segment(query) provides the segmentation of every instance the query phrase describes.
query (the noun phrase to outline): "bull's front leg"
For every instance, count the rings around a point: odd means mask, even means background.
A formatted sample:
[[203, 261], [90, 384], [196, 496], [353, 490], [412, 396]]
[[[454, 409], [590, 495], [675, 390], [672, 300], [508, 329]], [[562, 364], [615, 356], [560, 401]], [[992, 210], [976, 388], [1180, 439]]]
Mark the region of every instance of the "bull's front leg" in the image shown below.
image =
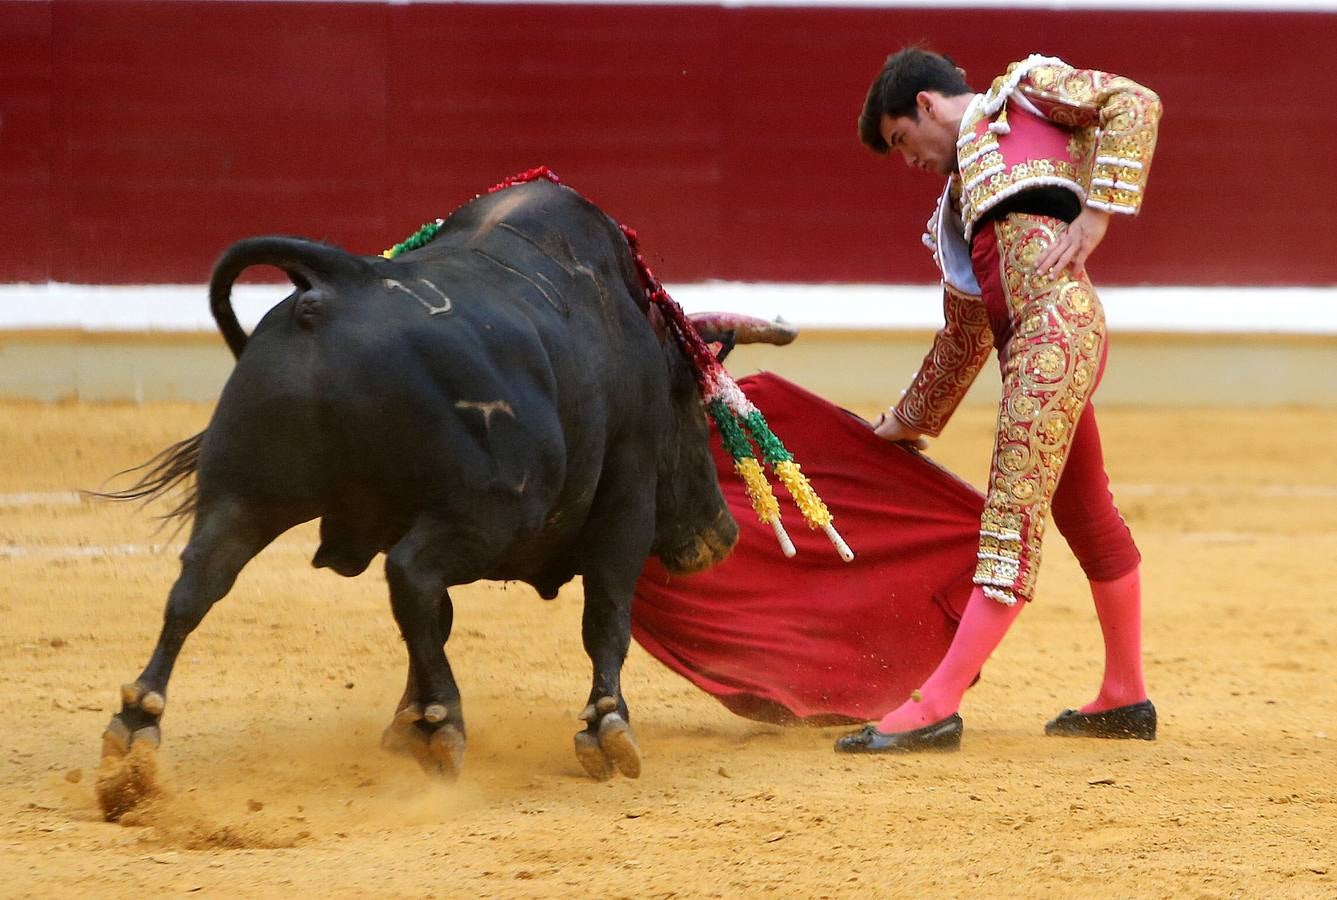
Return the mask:
[[589, 775], [599, 781], [611, 778], [615, 770], [629, 777], [638, 777], [641, 770], [641, 755], [630, 726], [627, 705], [621, 689], [620, 674], [629, 647], [631, 588], [611, 592], [588, 574], [585, 578], [585, 602], [582, 626], [583, 643], [593, 665], [593, 682], [587, 704], [579, 717], [587, 726], [574, 738], [577, 757]]
[[634, 588], [654, 538], [654, 484], [652, 474], [643, 470], [654, 454], [630, 452], [607, 468], [583, 536], [584, 562], [582, 569], [585, 597], [582, 625], [583, 644], [593, 666], [592, 688], [580, 718], [587, 726], [574, 738], [577, 757], [591, 778], [606, 780], [616, 771], [633, 778], [640, 776], [641, 754], [630, 727], [628, 709], [619, 681], [631, 638], [631, 607]]

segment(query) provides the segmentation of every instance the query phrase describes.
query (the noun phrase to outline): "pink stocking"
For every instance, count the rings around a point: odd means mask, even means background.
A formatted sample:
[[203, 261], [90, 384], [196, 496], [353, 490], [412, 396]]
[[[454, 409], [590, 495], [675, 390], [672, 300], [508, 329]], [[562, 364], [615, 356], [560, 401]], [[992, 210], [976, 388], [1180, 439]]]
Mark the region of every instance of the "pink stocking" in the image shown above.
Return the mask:
[[884, 734], [916, 729], [939, 721], [957, 712], [964, 693], [976, 677], [992, 652], [998, 645], [1023, 606], [1022, 601], [1010, 606], [984, 596], [980, 587], [976, 586], [972, 592], [955, 635], [944, 658], [920, 689], [920, 701], [910, 699], [881, 719], [877, 727]]
[[1139, 568], [1134, 568], [1131, 572], [1113, 581], [1089, 582], [1105, 645], [1105, 669], [1100, 691], [1096, 699], [1079, 710], [1084, 713], [1100, 712], [1140, 702], [1147, 699], [1141, 661], [1141, 601]]

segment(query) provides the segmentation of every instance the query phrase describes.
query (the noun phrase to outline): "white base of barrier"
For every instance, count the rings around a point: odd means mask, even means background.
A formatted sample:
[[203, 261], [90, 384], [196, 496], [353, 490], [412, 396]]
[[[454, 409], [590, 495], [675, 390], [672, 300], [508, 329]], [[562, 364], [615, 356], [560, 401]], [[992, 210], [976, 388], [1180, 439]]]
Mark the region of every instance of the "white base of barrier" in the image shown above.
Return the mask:
[[[1337, 406], [1337, 290], [1330, 288], [1286, 289], [1196, 288], [1112, 288], [1101, 291], [1111, 325], [1110, 362], [1096, 402], [1145, 406]], [[0, 398], [30, 400], [130, 401], [215, 400], [233, 362], [211, 321], [204, 286], [105, 287], [57, 285], [0, 286]], [[760, 369], [771, 370], [841, 404], [880, 407], [895, 401], [919, 365], [941, 320], [940, 296], [933, 286], [745, 284], [720, 283], [671, 286], [674, 296], [689, 311], [730, 310], [770, 318], [779, 316], [800, 327], [800, 339], [788, 347], [740, 346], [727, 361], [736, 376]], [[279, 285], [240, 285], [235, 294], [240, 319], [248, 328], [288, 291]], [[998, 394], [997, 366], [987, 365], [965, 403], [995, 405]]]
[[[1267, 287], [1099, 287], [1109, 323], [1113, 331], [1224, 333], [1337, 334], [1337, 287], [1271, 288]], [[866, 285], [711, 282], [668, 286], [671, 294], [687, 311], [728, 310], [772, 319], [778, 316], [802, 328], [902, 330], [936, 329], [941, 323], [941, 297], [933, 285]], [[49, 283], [0, 285], [0, 331], [45, 329], [105, 331], [213, 331], [205, 285], [148, 285], [114, 286]], [[233, 300], [241, 322], [249, 327], [292, 288], [275, 285], [236, 285]]]

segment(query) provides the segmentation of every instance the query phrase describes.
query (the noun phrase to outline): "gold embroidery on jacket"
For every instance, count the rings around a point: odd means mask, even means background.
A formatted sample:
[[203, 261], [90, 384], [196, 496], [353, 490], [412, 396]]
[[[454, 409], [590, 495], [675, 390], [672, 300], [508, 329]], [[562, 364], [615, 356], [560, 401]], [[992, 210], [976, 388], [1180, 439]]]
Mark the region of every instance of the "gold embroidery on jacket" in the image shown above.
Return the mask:
[[1000, 201], [1025, 189], [1045, 185], [1061, 185], [1071, 187], [1081, 196], [1084, 192], [1082, 180], [1077, 167], [1068, 161], [1040, 159], [1017, 164], [1008, 169], [999, 171], [972, 188], [967, 187], [964, 207], [976, 213], [975, 217]]
[[960, 403], [988, 357], [992, 344], [992, 334], [986, 309], [979, 297], [963, 293], [944, 284], [944, 326], [935, 336], [933, 344], [914, 379], [895, 409], [896, 416], [916, 431], [936, 437]]
[[[1162, 105], [1155, 93], [1130, 79], [1092, 70], [1078, 70], [1051, 59], [1035, 57], [1010, 65], [963, 120], [958, 145], [961, 177], [966, 189], [962, 213], [968, 235], [982, 214], [1005, 198], [1034, 186], [1069, 186], [1088, 205], [1105, 211], [1132, 214], [1140, 209], [1155, 144]], [[1015, 91], [1047, 120], [1072, 132], [1066, 146], [1067, 159], [1010, 162], [1007, 116]], [[989, 127], [979, 127], [984, 119], [990, 119]]]
[[1086, 175], [1088, 205], [1115, 212], [1134, 213], [1140, 208], [1144, 186], [1154, 152], [1162, 106], [1156, 93], [1130, 79], [1092, 70], [1081, 70], [1052, 65], [1040, 65], [1029, 70], [1018, 85], [1019, 91], [1051, 121], [1084, 134], [1079, 152], [1072, 155]]

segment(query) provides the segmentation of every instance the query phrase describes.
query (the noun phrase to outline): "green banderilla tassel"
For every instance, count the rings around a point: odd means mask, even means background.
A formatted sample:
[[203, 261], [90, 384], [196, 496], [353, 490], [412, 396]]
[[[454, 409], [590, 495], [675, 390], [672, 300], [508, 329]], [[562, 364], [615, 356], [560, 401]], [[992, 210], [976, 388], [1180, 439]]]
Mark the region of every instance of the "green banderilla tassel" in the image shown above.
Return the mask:
[[751, 444], [736, 416], [720, 398], [709, 402], [708, 411], [720, 434], [724, 447], [733, 459], [738, 460], [755, 457]]
[[773, 466], [779, 463], [792, 461], [794, 457], [770, 428], [763, 415], [759, 410], [754, 409], [747, 417], [744, 422], [745, 427], [760, 449], [760, 456], [767, 463]]
[[823, 531], [835, 547], [843, 560], [850, 563], [854, 558], [854, 554], [833, 525], [833, 516], [801, 471], [793, 456], [769, 427], [760, 411], [755, 410], [747, 416], [744, 424], [760, 449], [762, 458], [771, 465], [799, 508], [810, 528]]
[[436, 236], [443, 224], [443, 220], [439, 219], [425, 224], [402, 242], [385, 251], [381, 255], [386, 258], [393, 258], [404, 252], [410, 251], [426, 245]]
[[707, 409], [716, 426], [726, 450], [735, 461], [735, 470], [743, 480], [746, 493], [759, 520], [771, 526], [785, 557], [795, 556], [795, 549], [781, 521], [778, 502], [760, 464], [755, 456], [750, 442], [739, 419], [721, 399], [715, 399], [708, 404]]

